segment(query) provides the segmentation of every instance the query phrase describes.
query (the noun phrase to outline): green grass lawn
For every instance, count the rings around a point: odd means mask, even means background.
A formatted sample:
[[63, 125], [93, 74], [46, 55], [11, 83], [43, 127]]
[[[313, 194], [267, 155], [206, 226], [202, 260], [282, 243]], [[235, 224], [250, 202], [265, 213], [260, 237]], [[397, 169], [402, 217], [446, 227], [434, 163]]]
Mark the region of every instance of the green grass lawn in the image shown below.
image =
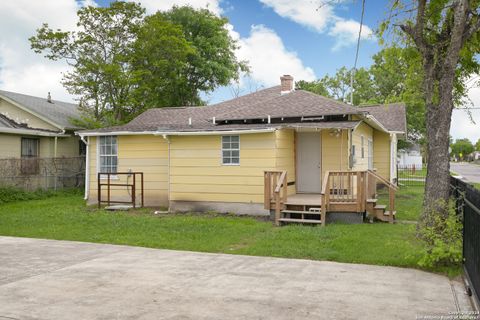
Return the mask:
[[426, 177], [427, 171], [427, 170], [425, 167], [421, 169], [416, 169], [414, 172], [412, 169], [404, 170], [400, 169], [399, 168], [398, 173], [400, 179], [403, 176], [414, 177], [423, 178], [421, 177]]
[[[150, 208], [127, 212], [108, 212], [85, 206], [81, 195], [64, 193], [46, 199], [7, 203], [0, 205], [0, 235], [119, 244], [158, 248], [251, 255], [323, 260], [418, 268], [417, 262], [422, 253], [422, 249], [415, 237], [415, 225], [402, 223], [394, 224], [380, 223], [355, 225], [331, 224], [324, 228], [308, 226], [296, 226], [274, 227], [271, 222], [250, 217], [241, 217], [230, 215], [202, 214], [154, 215]], [[397, 204], [399, 215], [408, 220], [416, 218], [413, 190], [399, 193]], [[459, 269], [454, 268], [445, 270], [429, 270], [451, 274], [457, 274]]]
[[[395, 210], [397, 211], [396, 218], [398, 220], [402, 220], [417, 221], [420, 215], [423, 200], [424, 192], [424, 186], [406, 186], [404, 187], [400, 187], [396, 193]], [[378, 191], [379, 203], [387, 205], [389, 201], [388, 189], [383, 189]]]

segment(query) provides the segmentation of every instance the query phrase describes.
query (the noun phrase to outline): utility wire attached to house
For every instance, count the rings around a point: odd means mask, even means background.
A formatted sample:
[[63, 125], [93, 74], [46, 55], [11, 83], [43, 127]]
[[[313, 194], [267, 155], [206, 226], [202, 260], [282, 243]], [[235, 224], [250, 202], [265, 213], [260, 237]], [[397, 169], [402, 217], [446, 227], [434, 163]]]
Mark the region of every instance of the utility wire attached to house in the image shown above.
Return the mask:
[[354, 64], [351, 74], [351, 87], [350, 104], [353, 105], [353, 94], [354, 90], [353, 85], [355, 72], [357, 64], [359, 53], [359, 49], [363, 24], [364, 15], [365, 7], [365, 0], [362, 0], [362, 7], [360, 23], [359, 31], [356, 49]]

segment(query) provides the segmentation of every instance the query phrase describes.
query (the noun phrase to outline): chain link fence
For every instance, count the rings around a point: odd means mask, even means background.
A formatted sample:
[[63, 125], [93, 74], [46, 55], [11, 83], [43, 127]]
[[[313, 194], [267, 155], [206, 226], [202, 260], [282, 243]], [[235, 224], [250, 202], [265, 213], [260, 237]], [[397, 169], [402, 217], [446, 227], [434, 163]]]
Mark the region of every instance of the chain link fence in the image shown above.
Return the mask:
[[39, 189], [53, 189], [55, 190], [69, 188], [76, 188], [84, 186], [85, 176], [85, 157], [38, 158], [16, 158], [0, 159], [0, 187], [13, 187], [31, 191]]

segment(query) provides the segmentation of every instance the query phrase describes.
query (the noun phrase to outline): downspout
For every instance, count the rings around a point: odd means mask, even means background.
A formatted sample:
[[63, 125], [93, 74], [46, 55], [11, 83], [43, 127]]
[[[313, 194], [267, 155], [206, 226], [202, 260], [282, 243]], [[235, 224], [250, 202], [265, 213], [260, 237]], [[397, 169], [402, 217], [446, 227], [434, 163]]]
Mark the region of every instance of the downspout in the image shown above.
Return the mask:
[[168, 136], [169, 135], [163, 134], [162, 136], [166, 141], [168, 145], [168, 163], [167, 176], [168, 174], [167, 180], [168, 178], [167, 185], [167, 194], [168, 208], [168, 212], [170, 212], [170, 191], [171, 189], [170, 184], [171, 180], [170, 171], [170, 158], [171, 160], [170, 154], [170, 150], [171, 150], [170, 146], [171, 142]]
[[89, 188], [89, 173], [90, 169], [89, 156], [89, 138], [88, 136], [86, 141], [84, 136], [80, 136], [81, 141], [86, 144], [86, 157], [85, 161], [86, 165], [85, 172], [85, 189], [84, 200], [88, 200]]

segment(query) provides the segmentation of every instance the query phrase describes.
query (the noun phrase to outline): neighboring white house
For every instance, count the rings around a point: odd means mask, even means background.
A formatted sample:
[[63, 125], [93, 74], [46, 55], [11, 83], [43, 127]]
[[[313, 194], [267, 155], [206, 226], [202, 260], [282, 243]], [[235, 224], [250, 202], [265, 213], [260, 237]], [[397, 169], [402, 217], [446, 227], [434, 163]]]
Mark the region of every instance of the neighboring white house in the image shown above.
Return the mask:
[[410, 168], [415, 167], [415, 169], [422, 169], [423, 165], [423, 163], [419, 145], [415, 144], [410, 147], [410, 148], [398, 151], [398, 165], [400, 168], [404, 167], [408, 167]]

